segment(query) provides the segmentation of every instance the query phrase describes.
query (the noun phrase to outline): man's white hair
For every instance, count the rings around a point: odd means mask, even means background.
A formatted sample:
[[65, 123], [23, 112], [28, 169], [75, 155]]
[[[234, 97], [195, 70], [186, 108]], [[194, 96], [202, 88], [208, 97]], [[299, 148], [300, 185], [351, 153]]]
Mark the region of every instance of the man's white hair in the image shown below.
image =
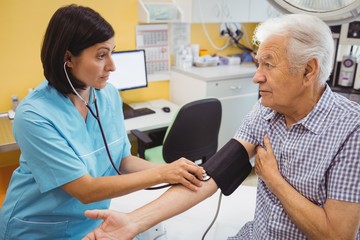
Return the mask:
[[255, 30], [253, 41], [257, 44], [260, 44], [273, 36], [282, 36], [288, 39], [287, 54], [288, 52], [288, 60], [291, 65], [291, 68], [298, 69], [302, 67], [310, 60], [314, 58], [318, 60], [319, 68], [318, 76], [320, 84], [325, 84], [332, 71], [334, 55], [334, 42], [330, 28], [320, 19], [314, 16], [303, 14], [287, 14], [277, 18], [270, 19], [260, 24]]

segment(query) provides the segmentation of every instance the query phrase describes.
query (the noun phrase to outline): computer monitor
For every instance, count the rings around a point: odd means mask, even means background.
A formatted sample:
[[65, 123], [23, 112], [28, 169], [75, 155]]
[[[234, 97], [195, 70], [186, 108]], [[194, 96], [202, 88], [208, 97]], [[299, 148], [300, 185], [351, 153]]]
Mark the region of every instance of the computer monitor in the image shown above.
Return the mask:
[[116, 69], [115, 71], [110, 73], [110, 76], [108, 82], [112, 84], [119, 90], [127, 90], [131, 89], [147, 87], [148, 83], [147, 77], [146, 66], [145, 50], [141, 49], [136, 50], [118, 51], [112, 53], [112, 56]]

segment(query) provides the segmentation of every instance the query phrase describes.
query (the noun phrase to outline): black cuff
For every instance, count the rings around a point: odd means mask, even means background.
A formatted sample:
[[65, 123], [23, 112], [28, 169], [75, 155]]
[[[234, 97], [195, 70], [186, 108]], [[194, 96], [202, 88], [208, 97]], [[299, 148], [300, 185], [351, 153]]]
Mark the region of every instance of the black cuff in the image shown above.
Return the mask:
[[227, 143], [215, 154], [202, 165], [206, 171], [208, 175], [212, 177], [224, 195], [228, 196], [235, 191], [237, 187], [241, 184], [250, 173], [252, 169], [252, 166], [249, 161], [249, 157], [247, 152], [244, 146], [238, 141], [234, 139], [232, 139]]

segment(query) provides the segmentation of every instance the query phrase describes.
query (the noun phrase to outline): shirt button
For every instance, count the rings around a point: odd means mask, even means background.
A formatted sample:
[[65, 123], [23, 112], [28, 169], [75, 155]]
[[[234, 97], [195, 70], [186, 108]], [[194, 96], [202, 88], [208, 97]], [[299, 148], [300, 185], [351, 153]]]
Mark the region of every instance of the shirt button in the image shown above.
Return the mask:
[[273, 214], [272, 219], [275, 220], [279, 217], [278, 216], [277, 214]]

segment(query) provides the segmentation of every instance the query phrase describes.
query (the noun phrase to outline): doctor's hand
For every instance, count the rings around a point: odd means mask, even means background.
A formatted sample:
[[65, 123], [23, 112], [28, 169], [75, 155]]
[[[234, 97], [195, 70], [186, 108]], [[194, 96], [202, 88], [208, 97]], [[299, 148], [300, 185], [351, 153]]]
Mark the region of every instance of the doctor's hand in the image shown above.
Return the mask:
[[181, 184], [191, 190], [196, 191], [202, 184], [203, 173], [205, 173], [205, 170], [197, 165], [193, 162], [184, 158], [181, 158], [171, 163], [162, 165], [161, 164], [159, 173], [161, 174], [163, 181], [172, 184]]
[[255, 171], [258, 176], [262, 179], [269, 188], [271, 191], [272, 186], [276, 181], [278, 179], [282, 179], [282, 177], [278, 167], [278, 164], [274, 154], [273, 151], [268, 135], [264, 135], [264, 143], [265, 147], [259, 146], [258, 145], [256, 149], [255, 166]]
[[131, 220], [129, 216], [123, 213], [111, 210], [88, 210], [85, 212], [85, 216], [92, 219], [98, 219], [103, 220], [103, 223], [96, 228], [85, 236], [82, 240], [126, 240], [132, 240], [137, 234], [137, 227], [135, 223]]

